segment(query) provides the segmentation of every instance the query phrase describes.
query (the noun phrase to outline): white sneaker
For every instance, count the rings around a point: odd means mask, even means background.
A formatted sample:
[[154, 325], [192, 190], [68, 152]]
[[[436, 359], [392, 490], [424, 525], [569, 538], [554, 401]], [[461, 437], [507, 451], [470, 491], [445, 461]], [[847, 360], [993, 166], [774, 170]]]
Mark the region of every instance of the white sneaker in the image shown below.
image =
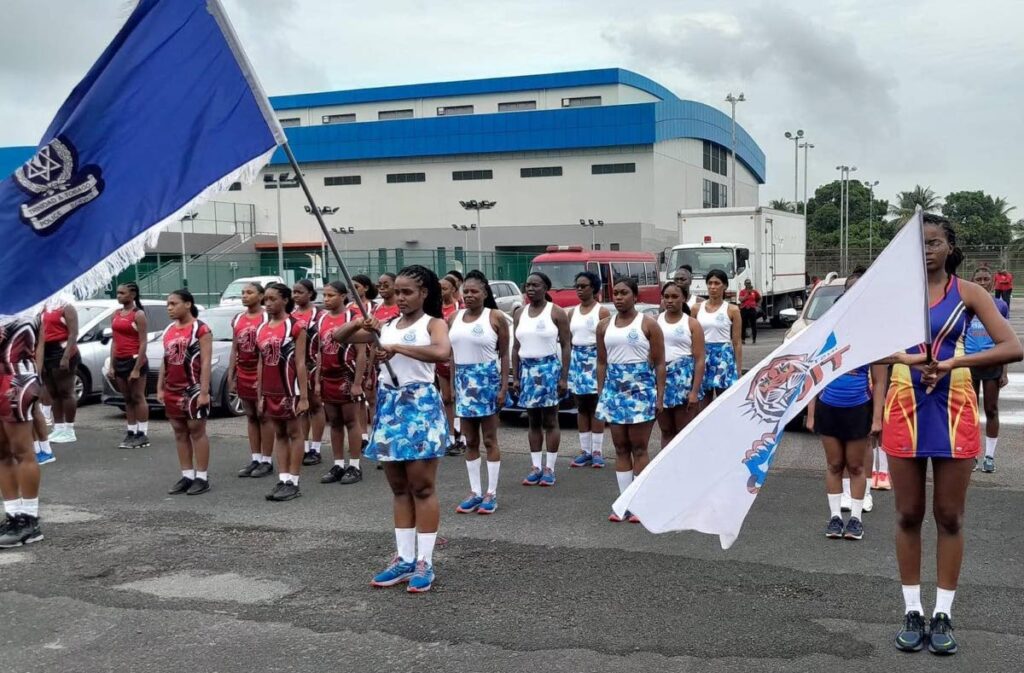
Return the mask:
[[51, 444], [59, 443], [63, 443], [68, 440], [65, 439], [66, 435], [66, 431], [62, 429], [57, 429], [49, 434], [49, 440]]
[[73, 428], [69, 430], [66, 430], [65, 435], [65, 443], [77, 442], [77, 437]]
[[870, 512], [873, 508], [873, 499], [871, 494], [867, 493], [864, 498], [863, 503], [863, 512]]
[[852, 510], [852, 504], [851, 497], [848, 493], [843, 493], [841, 497], [841, 511], [847, 512]]

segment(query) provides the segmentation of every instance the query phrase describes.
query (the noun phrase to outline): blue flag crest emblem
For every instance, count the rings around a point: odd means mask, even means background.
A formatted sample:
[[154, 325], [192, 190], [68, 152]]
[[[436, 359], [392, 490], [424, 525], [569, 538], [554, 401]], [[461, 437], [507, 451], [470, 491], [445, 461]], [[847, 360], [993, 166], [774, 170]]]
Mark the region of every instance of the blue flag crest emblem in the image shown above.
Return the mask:
[[45, 145], [25, 164], [15, 172], [14, 177], [17, 183], [31, 198], [20, 207], [21, 219], [39, 235], [50, 235], [69, 216], [76, 210], [99, 196], [104, 186], [99, 168], [93, 165], [78, 166], [75, 148], [66, 138], [59, 136]]

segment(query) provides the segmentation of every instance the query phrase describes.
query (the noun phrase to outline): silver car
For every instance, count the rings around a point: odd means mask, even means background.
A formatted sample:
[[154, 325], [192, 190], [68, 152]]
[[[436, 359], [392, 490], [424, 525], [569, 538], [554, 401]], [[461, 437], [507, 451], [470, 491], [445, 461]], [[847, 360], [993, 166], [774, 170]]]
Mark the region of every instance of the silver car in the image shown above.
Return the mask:
[[494, 281], [489, 281], [497, 306], [508, 315], [512, 316], [517, 309], [524, 305], [523, 293], [517, 284], [511, 281], [505, 280], [496, 280]]

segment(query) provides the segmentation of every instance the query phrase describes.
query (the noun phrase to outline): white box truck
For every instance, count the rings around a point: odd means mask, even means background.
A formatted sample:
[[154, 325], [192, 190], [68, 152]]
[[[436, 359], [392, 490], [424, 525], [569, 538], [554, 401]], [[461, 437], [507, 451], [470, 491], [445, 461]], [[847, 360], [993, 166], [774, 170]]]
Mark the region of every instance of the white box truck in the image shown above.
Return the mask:
[[793, 213], [765, 208], [738, 208], [679, 210], [678, 217], [680, 244], [666, 251], [665, 278], [670, 278], [679, 266], [688, 265], [693, 269], [692, 293], [707, 297], [705, 274], [713, 268], [723, 269], [730, 278], [726, 297], [734, 300], [748, 278], [761, 294], [763, 315], [775, 326], [780, 326], [785, 322], [779, 312], [788, 308], [800, 309], [806, 296], [808, 283], [806, 272], [806, 226], [804, 217]]

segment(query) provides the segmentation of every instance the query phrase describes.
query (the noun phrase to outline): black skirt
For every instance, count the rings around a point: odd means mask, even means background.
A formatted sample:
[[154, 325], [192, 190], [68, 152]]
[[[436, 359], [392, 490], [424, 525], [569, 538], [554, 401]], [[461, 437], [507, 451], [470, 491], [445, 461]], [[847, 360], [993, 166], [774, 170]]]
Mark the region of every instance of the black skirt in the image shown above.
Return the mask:
[[[121, 379], [128, 380], [130, 375], [134, 368], [138, 356], [124, 358], [115, 358], [113, 362], [113, 366], [116, 377]], [[140, 369], [140, 377], [144, 379], [149, 373], [148, 361]]]
[[815, 432], [820, 435], [832, 437], [842, 441], [849, 441], [867, 438], [870, 434], [873, 414], [873, 403], [869, 402], [855, 407], [837, 407], [824, 403], [819, 399], [815, 405], [814, 426]]

